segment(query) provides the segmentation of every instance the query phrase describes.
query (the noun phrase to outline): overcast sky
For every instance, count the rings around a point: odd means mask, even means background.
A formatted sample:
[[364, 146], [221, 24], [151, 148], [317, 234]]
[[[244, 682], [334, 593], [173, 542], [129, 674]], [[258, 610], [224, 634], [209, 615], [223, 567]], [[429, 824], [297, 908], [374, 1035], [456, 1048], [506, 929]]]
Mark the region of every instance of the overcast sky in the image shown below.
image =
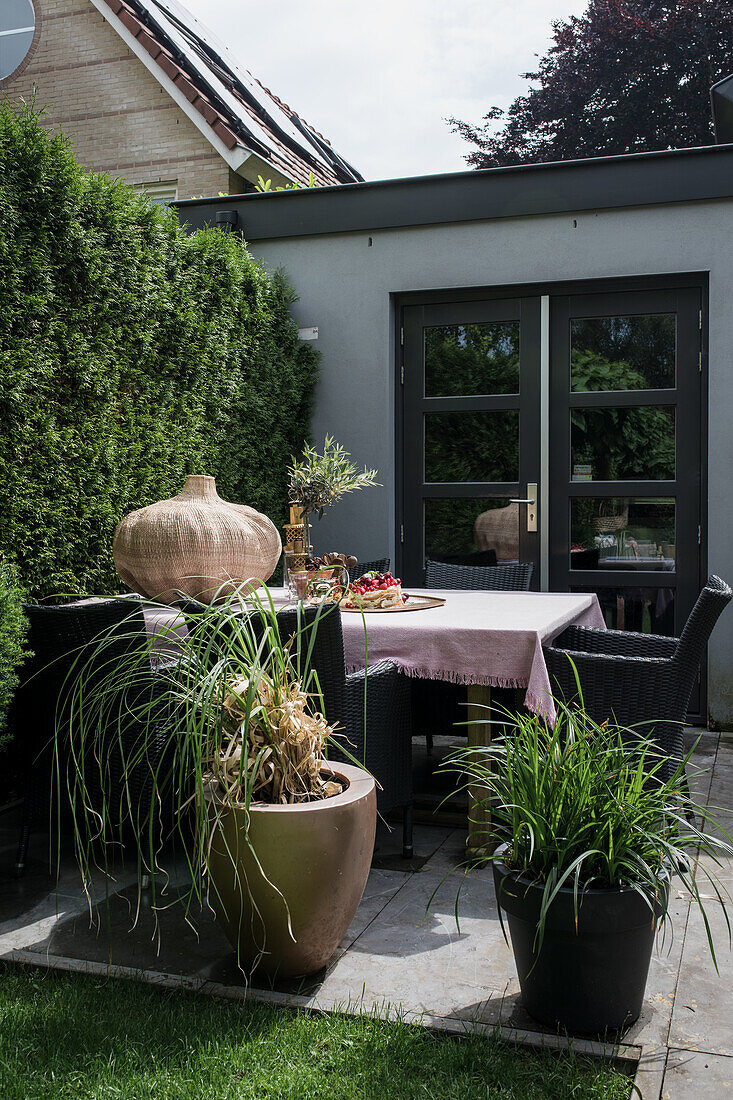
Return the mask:
[[344, 0], [280, 0], [260, 2], [237, 0], [182, 0], [232, 51], [240, 63], [331, 141], [335, 149], [370, 179], [465, 170], [464, 154], [472, 148], [442, 121], [451, 116], [477, 123], [491, 105], [507, 106], [527, 85], [518, 75], [535, 67], [535, 54], [543, 54], [550, 41], [551, 20], [583, 12], [588, 0], [368, 0], [364, 5]]

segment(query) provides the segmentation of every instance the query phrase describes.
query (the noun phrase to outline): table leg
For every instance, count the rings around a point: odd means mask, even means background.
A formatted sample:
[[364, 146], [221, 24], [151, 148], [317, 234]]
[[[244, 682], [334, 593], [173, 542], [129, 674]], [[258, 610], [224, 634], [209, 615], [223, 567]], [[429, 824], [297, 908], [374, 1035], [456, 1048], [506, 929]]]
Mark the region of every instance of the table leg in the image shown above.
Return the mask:
[[[493, 851], [494, 846], [491, 841], [491, 823], [490, 810], [485, 802], [486, 788], [484, 784], [474, 783], [468, 787], [468, 823], [467, 854], [469, 858], [474, 859], [489, 856]], [[471, 748], [491, 745], [491, 727], [486, 720], [490, 718], [491, 690], [488, 686], [476, 685], [468, 685], [467, 693], [468, 701], [468, 744]]]

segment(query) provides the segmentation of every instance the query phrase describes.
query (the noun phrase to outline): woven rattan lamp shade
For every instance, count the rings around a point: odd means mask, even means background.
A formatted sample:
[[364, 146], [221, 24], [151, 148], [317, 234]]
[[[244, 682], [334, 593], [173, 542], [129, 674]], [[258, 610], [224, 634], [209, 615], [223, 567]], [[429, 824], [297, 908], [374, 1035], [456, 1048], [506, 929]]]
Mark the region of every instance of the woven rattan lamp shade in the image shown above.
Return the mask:
[[133, 512], [124, 518], [116, 530], [113, 543], [114, 562], [119, 576], [131, 589], [170, 604], [179, 592], [209, 604], [218, 591], [230, 592], [247, 580], [265, 581], [271, 576], [279, 559], [282, 547], [278, 530], [266, 516], [249, 507], [226, 502], [218, 496], [214, 477], [190, 474], [182, 491], [174, 497]]

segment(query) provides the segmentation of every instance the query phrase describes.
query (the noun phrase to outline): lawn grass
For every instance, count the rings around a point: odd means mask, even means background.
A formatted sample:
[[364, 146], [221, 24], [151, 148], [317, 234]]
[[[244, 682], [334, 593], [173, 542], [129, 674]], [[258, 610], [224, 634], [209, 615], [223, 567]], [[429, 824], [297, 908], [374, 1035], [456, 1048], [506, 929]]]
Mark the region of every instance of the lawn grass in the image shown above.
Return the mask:
[[144, 984], [2, 966], [0, 970], [0, 1096], [5, 1100], [54, 1100], [67, 1097], [184, 1100], [255, 1100], [321, 1100], [409, 1100], [594, 1100], [601, 1097], [616, 1100], [630, 1096], [630, 1080], [609, 1066], [571, 1055], [538, 1054], [475, 1035], [458, 1039], [437, 1035], [419, 1027], [361, 1017], [315, 1015], [256, 1003], [230, 1003], [188, 993], [166, 991]]

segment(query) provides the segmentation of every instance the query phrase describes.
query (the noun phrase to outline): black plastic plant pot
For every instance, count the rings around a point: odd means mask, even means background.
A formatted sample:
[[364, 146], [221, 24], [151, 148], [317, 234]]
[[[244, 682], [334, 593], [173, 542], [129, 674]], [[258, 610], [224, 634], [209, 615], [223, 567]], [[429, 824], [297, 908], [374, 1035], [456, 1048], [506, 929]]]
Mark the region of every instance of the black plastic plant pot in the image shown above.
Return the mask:
[[578, 898], [577, 928], [572, 886], [561, 890], [549, 908], [541, 948], [536, 952], [536, 934], [544, 888], [510, 870], [496, 858], [493, 867], [497, 899], [506, 915], [519, 979], [523, 1006], [534, 1019], [547, 1026], [573, 1034], [601, 1036], [617, 1032], [635, 1022], [641, 1011], [655, 935], [667, 902], [669, 882], [660, 882], [660, 892], [653, 910], [636, 891], [627, 888], [587, 890]]

